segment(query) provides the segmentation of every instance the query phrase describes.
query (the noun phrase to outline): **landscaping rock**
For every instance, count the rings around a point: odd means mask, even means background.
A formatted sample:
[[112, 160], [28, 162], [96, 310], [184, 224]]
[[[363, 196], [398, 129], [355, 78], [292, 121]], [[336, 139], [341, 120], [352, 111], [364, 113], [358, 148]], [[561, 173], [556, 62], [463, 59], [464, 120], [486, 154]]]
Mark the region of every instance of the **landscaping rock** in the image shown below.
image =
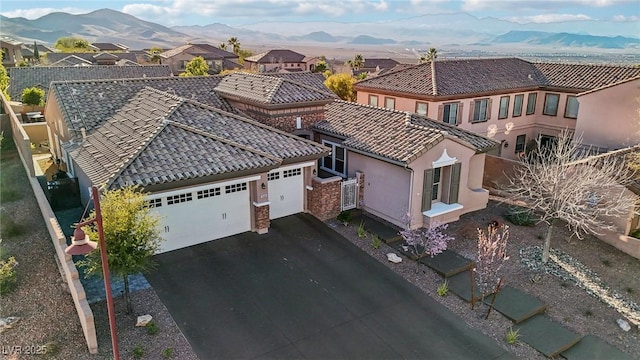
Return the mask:
[[147, 315], [138, 316], [137, 319], [136, 327], [144, 327], [152, 320], [152, 316], [147, 314]]
[[0, 333], [4, 332], [7, 329], [9, 329], [13, 327], [14, 323], [15, 323], [21, 319], [20, 317], [7, 317], [5, 318], [0, 318]]
[[626, 320], [622, 319], [617, 319], [616, 321], [619, 326], [623, 331], [628, 332], [631, 328], [629, 324]]
[[396, 264], [402, 262], [402, 258], [397, 255], [394, 253], [388, 253], [387, 256], [388, 261], [389, 261]]

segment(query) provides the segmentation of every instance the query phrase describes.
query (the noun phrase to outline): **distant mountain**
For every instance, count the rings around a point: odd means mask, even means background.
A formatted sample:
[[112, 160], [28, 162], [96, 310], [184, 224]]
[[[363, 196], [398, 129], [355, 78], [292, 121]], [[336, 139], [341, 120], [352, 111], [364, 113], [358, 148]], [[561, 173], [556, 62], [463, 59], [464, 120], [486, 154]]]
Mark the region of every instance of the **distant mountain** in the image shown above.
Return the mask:
[[378, 38], [366, 35], [360, 35], [355, 38], [349, 42], [350, 44], [371, 45], [382, 45], [395, 44], [398, 42], [392, 39]]
[[287, 37], [288, 40], [293, 41], [311, 41], [315, 42], [334, 43], [344, 41], [346, 37], [336, 37], [324, 31], [313, 32], [305, 35], [299, 36], [291, 36]]
[[636, 48], [640, 48], [640, 39], [620, 36], [613, 37], [588, 35], [565, 33], [553, 33], [533, 31], [511, 31], [493, 39], [493, 43], [524, 43], [547, 46], [580, 47], [586, 47], [608, 49], [615, 49]]
[[175, 31], [204, 39], [210, 43], [222, 42], [225, 41], [231, 37], [237, 37], [241, 42], [245, 39], [250, 39], [255, 42], [268, 41], [287, 41], [286, 37], [279, 34], [267, 32], [263, 32], [245, 29], [231, 27], [227, 25], [219, 23], [216, 23], [203, 26], [198, 25], [188, 26], [178, 26], [171, 28]]
[[108, 9], [102, 9], [85, 14], [75, 15], [59, 12], [49, 14], [34, 20], [30, 20], [23, 18], [11, 18], [0, 16], [3, 34], [24, 42], [38, 41], [53, 44], [58, 38], [66, 36], [75, 36], [84, 38], [92, 42], [121, 42], [132, 48], [148, 48], [152, 46], [171, 47], [191, 41], [193, 37], [161, 25], [145, 21], [124, 13]]

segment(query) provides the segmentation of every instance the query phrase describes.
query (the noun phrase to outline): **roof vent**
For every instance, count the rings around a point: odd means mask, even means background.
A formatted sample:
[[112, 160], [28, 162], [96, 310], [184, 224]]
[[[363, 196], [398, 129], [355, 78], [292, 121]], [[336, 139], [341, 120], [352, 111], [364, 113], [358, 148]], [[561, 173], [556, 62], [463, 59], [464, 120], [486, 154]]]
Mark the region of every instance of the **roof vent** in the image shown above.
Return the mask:
[[528, 74], [528, 78], [529, 80], [533, 80], [533, 78], [532, 74]]
[[83, 141], [86, 140], [86, 130], [83, 126], [80, 130], [81, 132]]

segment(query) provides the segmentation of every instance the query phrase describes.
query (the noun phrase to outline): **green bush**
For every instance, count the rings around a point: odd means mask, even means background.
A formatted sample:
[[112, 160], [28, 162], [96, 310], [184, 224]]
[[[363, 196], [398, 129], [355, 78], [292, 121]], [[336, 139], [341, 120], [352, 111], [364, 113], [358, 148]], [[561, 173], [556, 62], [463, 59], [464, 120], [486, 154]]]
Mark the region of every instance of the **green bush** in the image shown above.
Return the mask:
[[448, 285], [448, 281], [446, 280], [438, 286], [437, 290], [437, 294], [442, 297], [447, 295], [449, 290]]
[[378, 236], [374, 234], [372, 238], [372, 245], [374, 249], [379, 249], [381, 245], [381, 240]]
[[132, 353], [134, 359], [141, 359], [145, 354], [145, 350], [141, 345], [137, 345], [137, 346], [133, 348]]
[[519, 330], [515, 330], [514, 331], [512, 327], [510, 327], [505, 336], [506, 340], [508, 344], [515, 344], [519, 337], [520, 337]]
[[364, 226], [364, 221], [361, 221], [357, 228], [357, 234], [359, 238], [365, 238], [367, 237], [367, 233]]
[[36, 87], [30, 87], [32, 88], [27, 88], [23, 90], [21, 100], [23, 104], [30, 105], [38, 106], [44, 104], [44, 97], [45, 93], [44, 90], [40, 89]]
[[164, 359], [168, 359], [172, 358], [174, 353], [174, 349], [172, 348], [165, 348], [162, 353], [162, 355]]
[[14, 257], [8, 255], [3, 247], [0, 242], [0, 295], [6, 294], [13, 290], [17, 282], [17, 278], [15, 268], [18, 264]]
[[526, 208], [517, 206], [510, 206], [507, 210], [505, 217], [511, 222], [516, 225], [525, 226], [532, 226], [536, 224], [536, 219], [531, 209]]
[[346, 226], [347, 225], [351, 222], [352, 218], [352, 215], [350, 211], [343, 211], [337, 216], [337, 220], [342, 223]]
[[153, 335], [157, 334], [159, 330], [159, 329], [155, 322], [151, 321], [145, 326], [148, 334]]

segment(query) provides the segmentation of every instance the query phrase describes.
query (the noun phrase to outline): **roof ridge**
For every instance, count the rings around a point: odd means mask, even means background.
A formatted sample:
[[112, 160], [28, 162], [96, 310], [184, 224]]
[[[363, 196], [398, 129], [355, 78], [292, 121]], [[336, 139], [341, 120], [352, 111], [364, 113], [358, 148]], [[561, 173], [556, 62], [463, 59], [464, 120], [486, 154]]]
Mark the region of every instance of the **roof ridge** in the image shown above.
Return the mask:
[[171, 120], [166, 119], [167, 123], [174, 126], [178, 127], [184, 130], [188, 131], [204, 136], [208, 137], [213, 139], [230, 145], [253, 153], [263, 156], [275, 161], [282, 162], [283, 159], [263, 151], [254, 148], [217, 135], [194, 127]]
[[329, 94], [336, 95], [331, 90], [327, 88], [327, 92], [324, 92], [312, 86], [296, 81], [287, 78], [281, 77], [277, 77], [282, 80], [291, 83], [295, 85], [300, 86], [308, 90], [314, 91], [314, 92], [325, 95]]
[[436, 68], [435, 61], [432, 59], [430, 62], [431, 66], [432, 88], [432, 95], [436, 96], [438, 93], [437, 89], [436, 74]]
[[276, 94], [280, 88], [282, 86], [283, 82], [282, 78], [278, 78], [270, 77], [273, 79], [277, 79], [276, 82], [275, 86], [267, 92], [267, 94], [266, 98], [268, 103], [272, 103], [271, 102], [274, 98]]

